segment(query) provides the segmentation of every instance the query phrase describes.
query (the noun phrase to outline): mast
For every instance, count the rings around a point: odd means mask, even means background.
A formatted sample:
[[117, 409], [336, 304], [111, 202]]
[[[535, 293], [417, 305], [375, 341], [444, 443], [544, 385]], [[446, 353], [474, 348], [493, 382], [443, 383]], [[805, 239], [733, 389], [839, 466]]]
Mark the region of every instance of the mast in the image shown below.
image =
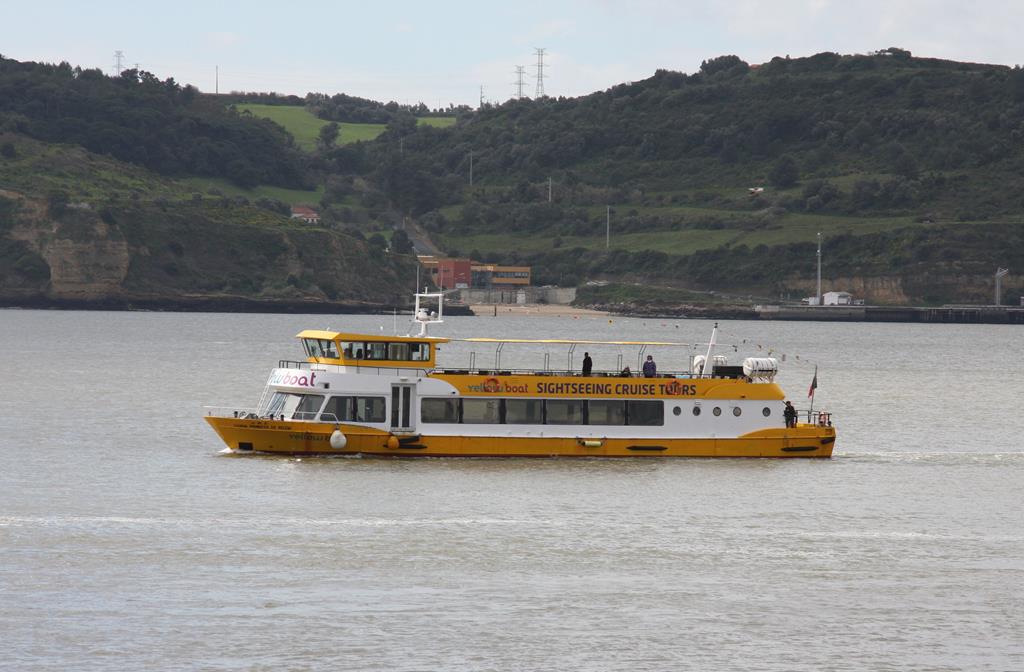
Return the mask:
[[821, 260], [822, 256], [821, 241], [821, 233], [817, 232], [817, 240], [818, 244], [817, 249], [817, 293], [816, 295], [817, 301], [816, 305], [821, 306], [823, 305], [821, 286]]
[[[417, 336], [422, 337], [427, 336], [428, 325], [433, 324], [439, 324], [443, 322], [443, 292], [431, 293], [424, 292], [422, 293], [417, 292], [415, 295], [414, 315], [413, 320], [420, 325], [420, 330]], [[437, 303], [437, 313], [432, 313], [427, 307], [421, 307], [421, 299], [436, 299]]]
[[701, 373], [701, 377], [707, 376], [708, 368], [711, 362], [712, 352], [714, 347], [718, 325], [719, 324], [715, 323], [713, 329], [707, 352]]

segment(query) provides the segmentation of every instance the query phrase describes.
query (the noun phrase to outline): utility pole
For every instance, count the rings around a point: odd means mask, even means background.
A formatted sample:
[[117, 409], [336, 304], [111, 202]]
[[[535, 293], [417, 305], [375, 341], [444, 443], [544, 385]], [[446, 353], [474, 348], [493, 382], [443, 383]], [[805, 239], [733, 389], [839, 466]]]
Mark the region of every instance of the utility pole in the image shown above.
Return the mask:
[[995, 306], [1001, 306], [1001, 286], [1002, 278], [1006, 276], [1010, 271], [1006, 268], [997, 268], [995, 275]]
[[516, 91], [516, 99], [522, 99], [524, 96], [524, 85], [525, 67], [521, 65], [515, 65], [515, 71], [517, 78], [515, 83]]
[[818, 245], [817, 250], [817, 305], [822, 306], [823, 304], [821, 282], [821, 261], [822, 257], [821, 238], [821, 233], [818, 231], [817, 236]]
[[549, 175], [548, 182], [548, 203], [552, 203], [552, 179]]
[[480, 85], [479, 104], [479, 108], [477, 109], [482, 109], [484, 102], [484, 89], [483, 85]]
[[544, 72], [544, 55], [546, 50], [543, 48], [536, 48], [535, 53], [537, 56], [536, 73], [535, 77], [536, 81], [535, 98], [539, 99], [545, 96], [544, 86], [543, 81], [545, 77]]
[[122, 69], [122, 61], [124, 57], [124, 52], [121, 50], [116, 50], [114, 53], [115, 64], [114, 66], [115, 72], [115, 76], [120, 76]]
[[219, 65], [215, 65], [215, 94], [219, 94]]
[[610, 205], [606, 205], [606, 250], [610, 248]]

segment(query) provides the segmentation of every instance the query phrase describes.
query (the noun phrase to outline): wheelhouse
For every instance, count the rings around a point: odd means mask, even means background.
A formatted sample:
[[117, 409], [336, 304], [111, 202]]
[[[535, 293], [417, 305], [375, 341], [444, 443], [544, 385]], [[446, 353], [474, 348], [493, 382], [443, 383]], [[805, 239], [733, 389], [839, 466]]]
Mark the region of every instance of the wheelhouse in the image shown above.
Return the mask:
[[448, 338], [384, 336], [312, 330], [307, 330], [298, 334], [309, 363], [362, 367], [407, 368], [431, 369], [435, 367], [437, 349], [439, 344], [448, 342]]

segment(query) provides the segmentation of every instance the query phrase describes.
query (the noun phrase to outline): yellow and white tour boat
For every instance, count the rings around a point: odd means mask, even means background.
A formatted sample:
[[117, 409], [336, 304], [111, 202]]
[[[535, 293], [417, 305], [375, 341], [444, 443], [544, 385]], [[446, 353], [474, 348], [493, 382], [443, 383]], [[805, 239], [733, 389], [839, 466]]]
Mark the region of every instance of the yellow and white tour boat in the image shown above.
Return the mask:
[[[778, 367], [774, 358], [751, 357], [738, 366], [729, 366], [724, 356], [714, 355], [714, 331], [705, 355], [689, 355], [690, 370], [647, 377], [628, 371], [594, 371], [587, 375], [571, 370], [505, 368], [500, 365], [501, 348], [508, 343], [566, 344], [570, 360], [577, 345], [637, 346], [641, 354], [649, 347], [690, 347], [681, 343], [578, 340], [464, 339], [471, 342], [495, 344], [495, 368], [445, 368], [437, 364], [438, 347], [451, 339], [428, 336], [427, 326], [443, 321], [443, 296], [417, 293], [414, 319], [420, 324], [420, 334], [402, 337], [325, 331], [304, 331], [298, 334], [306, 355], [306, 361], [282, 361], [271, 371], [263, 396], [255, 409], [207, 409], [206, 420], [232, 451], [289, 454], [360, 454], [369, 456], [606, 457], [664, 456], [687, 457], [831, 457], [836, 435], [828, 412], [801, 412], [807, 421], [785, 426], [785, 394], [774, 380]], [[436, 313], [422, 306], [436, 300]]]

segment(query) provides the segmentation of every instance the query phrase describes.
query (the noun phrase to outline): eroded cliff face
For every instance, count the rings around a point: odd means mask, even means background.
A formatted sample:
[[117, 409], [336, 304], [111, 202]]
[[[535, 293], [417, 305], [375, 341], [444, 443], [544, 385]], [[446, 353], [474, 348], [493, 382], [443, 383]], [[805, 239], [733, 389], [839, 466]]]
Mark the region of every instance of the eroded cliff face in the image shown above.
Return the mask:
[[10, 191], [1, 193], [7, 204], [6, 218], [0, 222], [0, 301], [25, 305], [53, 303], [57, 305], [138, 305], [179, 308], [215, 302], [229, 309], [233, 298], [246, 302], [248, 309], [258, 304], [306, 304], [397, 305], [406, 303], [415, 273], [414, 259], [370, 251], [363, 241], [333, 231], [296, 225], [289, 222], [248, 224], [242, 216], [235, 222], [216, 221], [199, 205], [164, 209], [136, 204], [98, 210], [86, 204], [65, 204], [56, 211], [45, 203]]
[[[864, 299], [867, 303], [880, 304], [906, 305], [912, 303], [911, 299], [904, 290], [902, 278], [897, 276], [865, 277], [854, 276], [850, 277], [822, 278], [822, 292], [839, 291], [845, 291], [851, 293], [858, 299]], [[803, 296], [814, 296], [816, 289], [816, 279], [809, 280], [798, 278], [791, 278], [786, 284], [788, 289]]]
[[[994, 276], [975, 273], [966, 273], [952, 269], [948, 272], [910, 273], [905, 276], [896, 275], [872, 277], [854, 276], [822, 278], [822, 292], [845, 291], [869, 304], [880, 305], [908, 305], [962, 303], [989, 305], [994, 303]], [[1024, 291], [1024, 277], [1010, 276], [1002, 278], [1002, 304], [1017, 306]], [[786, 283], [790, 290], [803, 296], [813, 296], [816, 290], [816, 281], [794, 278]]]

